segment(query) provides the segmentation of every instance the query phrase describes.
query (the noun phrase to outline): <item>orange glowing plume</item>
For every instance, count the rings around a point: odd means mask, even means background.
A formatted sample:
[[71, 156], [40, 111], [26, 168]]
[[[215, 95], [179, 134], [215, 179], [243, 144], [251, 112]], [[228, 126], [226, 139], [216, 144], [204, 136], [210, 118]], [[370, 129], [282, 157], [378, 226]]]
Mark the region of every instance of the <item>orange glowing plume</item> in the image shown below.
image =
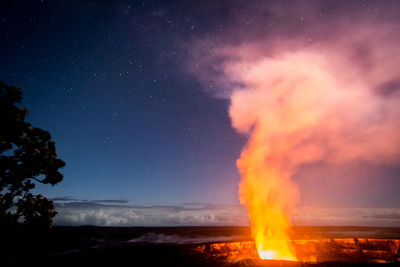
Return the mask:
[[[322, 36], [318, 42], [304, 42], [304, 32], [300, 31], [297, 37], [292, 38], [271, 32], [252, 43], [243, 42], [238, 46], [215, 44], [214, 40], [198, 42], [194, 55], [196, 61], [193, 68], [200, 80], [208, 85], [215, 80], [217, 86], [206, 86], [207, 90], [212, 92], [218, 97], [228, 97], [230, 101], [229, 113], [233, 126], [238, 132], [248, 134], [250, 138], [237, 163], [241, 176], [239, 187], [239, 199], [248, 211], [252, 233], [260, 257], [269, 259], [296, 260], [295, 252], [291, 245], [291, 210], [298, 202], [297, 188], [291, 180], [292, 176], [301, 172], [304, 166], [318, 164], [339, 166], [357, 162], [377, 165], [398, 164], [400, 157], [400, 96], [398, 38], [398, 24], [392, 25], [386, 21], [379, 23], [360, 20], [359, 26], [345, 21], [341, 23], [326, 23], [322, 28], [324, 33], [331, 27], [330, 37]], [[306, 33], [315, 28], [315, 35], [319, 36], [321, 28], [314, 25], [319, 20], [311, 21]], [[247, 36], [248, 27], [244, 30], [239, 27], [234, 30]], [[269, 19], [263, 17], [258, 24], [267, 25]], [[203, 47], [214, 47], [212, 53]], [[214, 92], [209, 88], [220, 88]]]
[[[396, 117], [400, 110], [397, 105], [388, 106], [384, 98], [379, 98], [360, 81], [347, 79], [327, 67], [327, 61], [315, 53], [298, 52], [285, 54], [278, 58], [263, 58], [255, 62], [237, 62], [227, 66], [225, 70], [230, 77], [236, 77], [242, 87], [234, 91], [231, 96], [230, 115], [233, 127], [240, 132], [250, 133], [249, 140], [237, 163], [242, 179], [239, 186], [239, 195], [241, 203], [247, 208], [251, 224], [252, 233], [255, 240], [259, 255], [262, 259], [296, 260], [290, 239], [290, 208], [296, 204], [298, 197], [297, 187], [289, 180], [303, 165], [320, 161], [338, 164], [357, 159], [377, 161], [378, 157], [382, 160], [392, 160], [399, 152], [398, 147], [387, 145], [397, 143], [400, 137], [394, 129], [398, 124]], [[376, 123], [373, 119], [377, 111], [384, 107], [387, 109], [386, 118]], [[391, 101], [399, 101], [394, 96]]]
[[[247, 206], [252, 227], [252, 232], [260, 258], [265, 259], [290, 260], [295, 262], [296, 258], [290, 243], [290, 224], [287, 217], [285, 209], [285, 196], [287, 188], [285, 184], [289, 177], [269, 166], [268, 163], [263, 163], [262, 150], [254, 139], [250, 140], [247, 150], [243, 152], [240, 160], [238, 160], [238, 166], [241, 172], [243, 178], [240, 187], [240, 201]], [[257, 136], [257, 129], [252, 133]]]
[[318, 146], [310, 145], [303, 145], [302, 149], [297, 148], [304, 140], [304, 129], [310, 129], [317, 124], [321, 114], [320, 99], [324, 94], [324, 88], [316, 87], [328, 79], [315, 64], [309, 63], [303, 59], [303, 55], [294, 55], [288, 60], [277, 61], [270, 59], [251, 66], [244, 66], [246, 70], [241, 78], [247, 89], [235, 91], [231, 98], [231, 104], [230, 113], [233, 125], [237, 130], [251, 133], [248, 143], [237, 163], [242, 177], [239, 189], [240, 202], [247, 208], [251, 224], [252, 232], [260, 258], [265, 259], [287, 260], [296, 261], [296, 257], [290, 241], [290, 235], [291, 227], [289, 219], [289, 207], [294, 205], [297, 199], [297, 189], [290, 180], [299, 162], [306, 162], [308, 158], [315, 160], [319, 155]]

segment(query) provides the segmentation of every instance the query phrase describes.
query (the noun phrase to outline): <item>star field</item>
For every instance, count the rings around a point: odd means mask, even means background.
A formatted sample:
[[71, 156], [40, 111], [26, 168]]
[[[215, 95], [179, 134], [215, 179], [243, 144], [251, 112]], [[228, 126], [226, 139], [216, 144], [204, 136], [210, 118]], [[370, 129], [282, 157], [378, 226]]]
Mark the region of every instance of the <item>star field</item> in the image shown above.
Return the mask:
[[[215, 80], [216, 71], [202, 58], [195, 63], [191, 60], [195, 51], [201, 51], [209, 58], [215, 58], [214, 51], [207, 46], [205, 40], [210, 43], [225, 43], [237, 46], [246, 46], [262, 36], [297, 36], [300, 32], [303, 45], [312, 45], [329, 36], [328, 32], [311, 30], [309, 11], [299, 9], [293, 10], [293, 4], [289, 1], [282, 4], [274, 11], [277, 15], [264, 23], [257, 23], [262, 18], [270, 18], [271, 14], [254, 8], [258, 1], [250, 5], [243, 1], [140, 1], [66, 1], [36, 0], [32, 1], [3, 1], [0, 5], [0, 79], [6, 83], [20, 88], [24, 91], [23, 105], [29, 109], [28, 121], [33, 125], [47, 130], [51, 133], [60, 156], [67, 164], [63, 171], [65, 181], [54, 187], [38, 186], [37, 191], [52, 198], [67, 197], [90, 199], [122, 199], [138, 205], [147, 204], [161, 205], [194, 202], [224, 204], [238, 204], [237, 193], [238, 174], [236, 161], [248, 136], [239, 134], [232, 128], [228, 112], [230, 102], [225, 96], [229, 92]], [[321, 8], [316, 11], [316, 16], [322, 21], [334, 24], [341, 21], [338, 10], [361, 10], [367, 18], [381, 17], [387, 7], [378, 1], [316, 1]], [[368, 180], [379, 189], [374, 201], [384, 205], [400, 200], [395, 194], [399, 169], [393, 166], [382, 172], [375, 169], [370, 173], [384, 173], [388, 178], [388, 184], [380, 186]], [[300, 189], [307, 192], [302, 201], [308, 204], [334, 193], [327, 189], [312, 195], [308, 186], [319, 182], [297, 177]], [[190, 72], [206, 67], [211, 70], [207, 77], [196, 77]], [[354, 192], [336, 188], [347, 196], [341, 204], [345, 204]], [[370, 204], [366, 192], [359, 202], [360, 206]], [[327, 176], [335, 176], [338, 170], [327, 170]], [[382, 194], [389, 197], [379, 199]]]

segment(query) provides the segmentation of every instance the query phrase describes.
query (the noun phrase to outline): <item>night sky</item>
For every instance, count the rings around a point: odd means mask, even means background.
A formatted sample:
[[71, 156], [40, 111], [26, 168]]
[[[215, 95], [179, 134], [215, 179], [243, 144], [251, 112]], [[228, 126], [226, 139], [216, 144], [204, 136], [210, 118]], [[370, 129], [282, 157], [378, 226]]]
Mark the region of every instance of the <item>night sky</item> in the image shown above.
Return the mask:
[[[242, 46], [258, 40], [278, 36], [302, 38], [304, 44], [326, 40], [329, 30], [309, 30], [314, 23], [305, 24], [311, 11], [289, 1], [281, 1], [280, 16], [275, 17], [270, 13], [261, 11], [269, 4], [276, 6], [279, 1], [255, 1], [248, 5], [246, 1], [49, 1], [2, 1], [0, 5], [0, 79], [8, 84], [21, 88], [24, 93], [23, 104], [29, 111], [27, 119], [32, 125], [48, 130], [55, 141], [59, 155], [67, 164], [63, 170], [64, 180], [54, 187], [38, 185], [35, 191], [54, 199], [72, 201], [78, 211], [85, 204], [100, 205], [98, 201], [143, 207], [169, 206], [186, 212], [185, 205], [202, 205], [201, 213], [207, 206], [207, 213], [212, 213], [213, 207], [236, 207], [239, 203], [237, 193], [240, 176], [236, 167], [236, 161], [249, 136], [235, 132], [228, 111], [230, 102], [226, 86], [214, 78], [218, 71], [207, 65], [216, 46]], [[382, 166], [357, 164], [338, 168], [318, 163], [303, 168], [305, 175], [297, 174], [293, 179], [302, 193], [300, 204], [304, 206], [329, 206], [349, 208], [391, 208], [389, 212], [397, 221], [388, 224], [398, 224], [400, 217], [400, 197], [400, 165], [396, 164]], [[310, 1], [321, 23], [333, 24], [351, 15], [352, 10], [364, 18], [385, 18], [388, 11], [395, 22], [400, 23], [400, 13], [394, 14], [400, 7], [396, 1]], [[92, 220], [82, 221], [60, 221], [61, 224], [88, 223], [110, 225], [114, 223]], [[172, 221], [164, 224], [197, 224], [197, 221]], [[193, 69], [198, 62], [205, 71], [197, 75]], [[146, 224], [146, 221], [136, 222], [124, 221], [121, 225]], [[213, 224], [212, 218], [198, 223]], [[259, 23], [262, 17], [268, 17], [267, 23]], [[163, 224], [157, 220], [147, 224]]]

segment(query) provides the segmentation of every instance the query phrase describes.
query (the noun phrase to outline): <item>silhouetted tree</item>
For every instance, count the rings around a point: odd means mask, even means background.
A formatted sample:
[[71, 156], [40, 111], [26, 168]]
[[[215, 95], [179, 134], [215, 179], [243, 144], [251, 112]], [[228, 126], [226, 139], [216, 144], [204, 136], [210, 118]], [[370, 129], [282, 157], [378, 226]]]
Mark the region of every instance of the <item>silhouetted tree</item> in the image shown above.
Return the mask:
[[30, 192], [35, 186], [35, 181], [44, 184], [49, 184], [54, 185], [62, 181], [63, 176], [58, 170], [66, 165], [61, 159], [57, 158], [57, 154], [54, 141], [52, 141], [50, 133], [39, 128], [32, 127], [31, 124], [25, 121], [25, 117], [29, 111], [25, 108], [15, 106], [22, 101], [22, 91], [18, 88], [7, 85], [0, 81], [0, 227], [8, 225], [14, 225], [21, 223], [35, 227], [46, 228], [51, 227], [53, 218], [56, 214], [52, 201], [41, 195], [34, 195]]

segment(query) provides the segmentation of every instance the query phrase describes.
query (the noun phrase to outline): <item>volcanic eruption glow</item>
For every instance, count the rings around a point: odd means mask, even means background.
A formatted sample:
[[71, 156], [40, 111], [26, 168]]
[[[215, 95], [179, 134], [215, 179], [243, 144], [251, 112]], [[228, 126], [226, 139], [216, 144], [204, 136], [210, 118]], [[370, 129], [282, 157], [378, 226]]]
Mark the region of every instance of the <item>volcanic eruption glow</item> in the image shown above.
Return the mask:
[[242, 180], [240, 184], [240, 201], [247, 207], [252, 227], [252, 231], [260, 257], [263, 259], [296, 260], [293, 249], [290, 243], [290, 227], [288, 207], [294, 205], [297, 198], [297, 191], [290, 179], [299, 161], [304, 161], [318, 157], [321, 153], [315, 144], [304, 145], [299, 149], [295, 149], [308, 134], [303, 131], [314, 127], [322, 116], [323, 111], [313, 112], [319, 107], [320, 99], [327, 94], [328, 87], [321, 91], [318, 85], [323, 84], [329, 79], [314, 65], [306, 62], [304, 55], [290, 55], [288, 60], [268, 60], [258, 63], [253, 66], [244, 66], [247, 70], [243, 82], [248, 83], [249, 89], [235, 91], [231, 98], [232, 102], [230, 112], [234, 127], [241, 131], [252, 131], [246, 148], [243, 152], [237, 164], [242, 176]]
[[[399, 134], [389, 129], [398, 126], [399, 107], [393, 106], [385, 106], [385, 99], [378, 97], [359, 81], [355, 81], [351, 84], [345, 79], [346, 83], [330, 72], [327, 62], [317, 54], [299, 52], [285, 54], [278, 58], [265, 58], [255, 62], [229, 65], [226, 70], [234, 77], [240, 77], [241, 88], [234, 91], [231, 97], [230, 114], [233, 126], [240, 132], [250, 132], [250, 138], [237, 163], [242, 177], [239, 187], [240, 202], [247, 208], [258, 253], [261, 259], [296, 260], [295, 252], [290, 243], [291, 226], [290, 221], [291, 208], [295, 205], [298, 199], [297, 189], [290, 178], [302, 165], [323, 160], [335, 164], [359, 159], [377, 161], [376, 156], [380, 155], [380, 160], [390, 159], [399, 151], [394, 147], [384, 145], [383, 140], [395, 143], [399, 140]], [[376, 124], [366, 123], [376, 116], [376, 111], [385, 108], [386, 116], [377, 120]], [[366, 125], [362, 128], [353, 128], [357, 125]]]
[[[229, 98], [230, 102], [229, 113], [233, 128], [239, 132], [248, 135], [247, 143], [236, 163], [242, 178], [239, 184], [239, 199], [248, 211], [253, 236], [260, 258], [296, 261], [297, 257], [291, 242], [291, 218], [294, 208], [299, 200], [299, 192], [291, 178], [305, 166], [315, 164], [324, 164], [338, 167], [359, 163], [374, 165], [398, 164], [400, 157], [400, 55], [397, 50], [400, 41], [397, 34], [398, 25], [382, 20], [367, 21], [362, 15], [351, 14], [347, 19], [322, 22], [321, 18], [309, 11], [309, 24], [292, 25], [292, 35], [269, 31], [261, 27], [254, 41], [230, 44], [201, 41], [195, 51], [195, 71], [201, 81], [207, 84], [212, 82], [217, 86], [207, 86], [207, 88], [221, 88], [214, 92], [216, 96]], [[281, 18], [282, 6], [277, 13], [267, 5], [266, 9], [268, 14], [260, 16], [254, 25], [272, 25]], [[238, 27], [233, 29], [239, 36], [246, 36], [246, 31]], [[315, 35], [316, 41], [304, 41], [304, 35]]]

